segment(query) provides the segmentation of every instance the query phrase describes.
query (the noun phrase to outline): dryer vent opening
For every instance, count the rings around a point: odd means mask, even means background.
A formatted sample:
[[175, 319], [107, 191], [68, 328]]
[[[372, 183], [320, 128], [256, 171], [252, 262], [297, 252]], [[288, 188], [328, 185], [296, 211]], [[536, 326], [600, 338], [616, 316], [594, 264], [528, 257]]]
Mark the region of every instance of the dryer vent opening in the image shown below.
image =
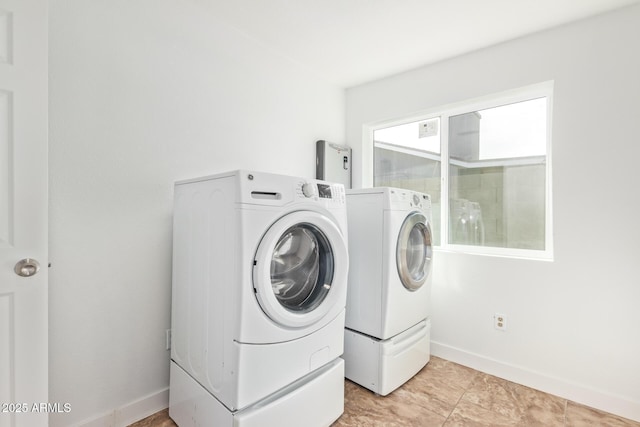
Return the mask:
[[281, 199], [281, 193], [274, 192], [270, 192], [252, 191], [251, 193], [251, 197], [255, 199], [266, 199], [277, 200]]

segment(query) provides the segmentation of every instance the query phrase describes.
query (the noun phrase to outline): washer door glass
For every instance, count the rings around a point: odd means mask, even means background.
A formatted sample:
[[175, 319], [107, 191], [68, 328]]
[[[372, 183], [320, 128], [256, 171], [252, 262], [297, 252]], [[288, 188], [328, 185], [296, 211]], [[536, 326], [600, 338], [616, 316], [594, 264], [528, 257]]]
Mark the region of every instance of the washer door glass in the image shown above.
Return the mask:
[[432, 251], [432, 237], [430, 227], [424, 214], [417, 212], [413, 212], [407, 216], [401, 227], [398, 238], [397, 249], [396, 255], [398, 272], [403, 285], [410, 291], [414, 291], [420, 288], [426, 281], [431, 271]]
[[315, 309], [326, 297], [331, 287], [334, 267], [332, 249], [324, 233], [312, 224], [303, 223], [292, 226], [283, 233], [277, 242], [271, 257], [270, 275], [273, 292], [280, 304], [286, 309], [293, 312], [305, 313]]
[[268, 317], [279, 325], [291, 328], [301, 328], [315, 324], [331, 313], [335, 314], [345, 306], [343, 300], [346, 296], [348, 265], [348, 253], [345, 236], [335, 221], [320, 213], [311, 211], [296, 211], [283, 216], [269, 227], [258, 245], [253, 262], [253, 286], [256, 298], [262, 310]]

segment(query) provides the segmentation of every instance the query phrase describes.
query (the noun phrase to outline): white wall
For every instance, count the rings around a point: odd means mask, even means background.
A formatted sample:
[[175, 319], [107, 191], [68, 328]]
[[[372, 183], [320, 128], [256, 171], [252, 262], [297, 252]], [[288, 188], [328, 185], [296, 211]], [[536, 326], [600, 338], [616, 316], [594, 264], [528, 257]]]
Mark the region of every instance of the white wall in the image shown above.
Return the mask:
[[[354, 164], [354, 186], [370, 181], [370, 145], [363, 145], [362, 124], [392, 119], [464, 100], [554, 79], [553, 145], [554, 261], [549, 262], [437, 252], [432, 296], [433, 320], [432, 335], [434, 354], [640, 421], [640, 282], [638, 274], [640, 231], [636, 221], [640, 212], [637, 165], [640, 158], [640, 6], [636, 6], [531, 36], [347, 90], [347, 142], [354, 147], [354, 159], [366, 159], [363, 165]], [[493, 329], [492, 316], [494, 311], [508, 314], [508, 330], [503, 332]]]
[[[51, 416], [51, 426], [67, 426], [111, 412], [146, 396], [167, 396], [169, 352], [165, 350], [165, 331], [170, 325], [171, 232], [173, 184], [175, 180], [241, 168], [311, 177], [315, 176], [315, 140], [322, 139], [344, 142], [344, 90], [325, 83], [315, 75], [218, 22], [194, 0], [50, 0], [50, 280], [50, 401], [71, 403], [72, 413]], [[116, 423], [126, 421], [116, 414]]]

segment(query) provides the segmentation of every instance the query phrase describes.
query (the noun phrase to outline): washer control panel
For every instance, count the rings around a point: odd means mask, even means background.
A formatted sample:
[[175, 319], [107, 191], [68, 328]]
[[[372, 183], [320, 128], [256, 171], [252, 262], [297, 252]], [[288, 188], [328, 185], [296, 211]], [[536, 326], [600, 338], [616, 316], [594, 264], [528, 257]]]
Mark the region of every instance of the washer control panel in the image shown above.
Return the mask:
[[345, 192], [343, 184], [338, 184], [315, 180], [310, 180], [308, 181], [302, 181], [298, 183], [296, 194], [300, 197], [317, 201], [323, 200], [332, 201], [340, 203], [345, 203]]

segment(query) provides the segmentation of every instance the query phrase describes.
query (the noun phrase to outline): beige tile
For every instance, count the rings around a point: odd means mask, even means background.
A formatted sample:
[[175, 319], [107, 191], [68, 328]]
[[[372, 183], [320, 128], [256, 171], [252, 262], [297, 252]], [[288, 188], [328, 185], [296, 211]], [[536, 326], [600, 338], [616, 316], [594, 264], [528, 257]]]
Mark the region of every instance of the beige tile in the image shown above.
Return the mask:
[[491, 411], [481, 407], [468, 401], [461, 401], [455, 408], [442, 427], [457, 427], [461, 426], [468, 427], [508, 427], [517, 426], [518, 422], [496, 412]]
[[596, 426], [619, 427], [639, 427], [640, 423], [626, 419], [569, 401], [567, 404], [566, 415], [566, 427]]
[[446, 418], [433, 412], [420, 405], [416, 405], [411, 401], [404, 401], [401, 395], [396, 394], [397, 391], [387, 396], [380, 396], [348, 380], [345, 383], [345, 412], [331, 427], [363, 427], [374, 426], [397, 427], [440, 427]]
[[520, 421], [522, 426], [533, 427], [564, 426], [565, 416], [566, 400], [556, 396], [551, 395], [532, 389], [523, 386], [519, 386], [525, 389], [520, 391], [520, 400], [526, 402], [526, 409]]
[[421, 407], [444, 417], [449, 415], [469, 385], [472, 384], [477, 372], [469, 368], [433, 356], [429, 363], [414, 377], [390, 395], [400, 403], [404, 402]]
[[562, 427], [564, 423], [565, 400], [555, 396], [520, 385], [489, 375], [480, 373], [464, 395], [461, 401], [469, 402], [479, 406], [491, 412], [499, 414], [517, 423], [528, 426]]
[[448, 382], [465, 389], [471, 385], [479, 372], [473, 369], [460, 365], [456, 363], [439, 358], [440, 357], [431, 356], [429, 363], [427, 365], [416, 377], [424, 377], [421, 373], [426, 374], [428, 378], [443, 378]]
[[169, 416], [168, 413], [168, 409], [164, 410], [156, 413], [146, 418], [135, 423], [130, 425], [129, 427], [178, 427]]

